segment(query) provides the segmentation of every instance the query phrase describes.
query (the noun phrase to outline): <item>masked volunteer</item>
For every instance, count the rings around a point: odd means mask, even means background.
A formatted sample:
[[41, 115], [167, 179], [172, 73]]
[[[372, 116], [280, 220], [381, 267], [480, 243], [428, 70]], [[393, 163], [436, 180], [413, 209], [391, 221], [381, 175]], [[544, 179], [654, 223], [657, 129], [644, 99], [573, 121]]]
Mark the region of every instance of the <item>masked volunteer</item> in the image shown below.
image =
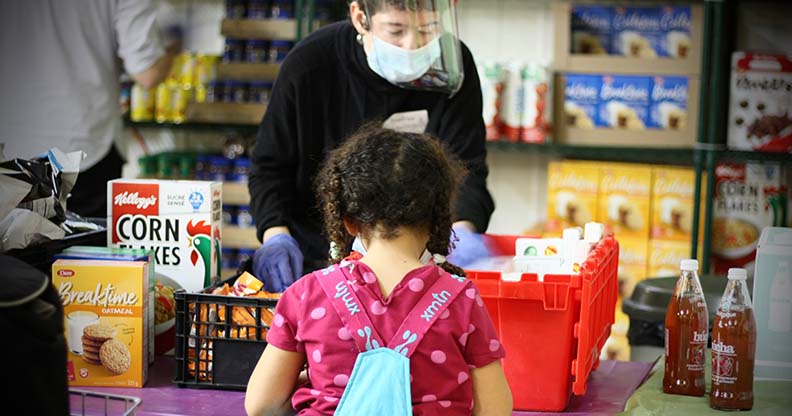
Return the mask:
[[359, 0], [349, 3], [350, 20], [329, 25], [314, 32], [297, 45], [282, 64], [266, 113], [260, 125], [253, 153], [249, 188], [258, 237], [264, 243], [254, 256], [254, 272], [271, 291], [281, 291], [302, 275], [304, 268], [321, 268], [328, 256], [328, 243], [321, 232], [322, 226], [313, 186], [314, 178], [328, 151], [338, 146], [342, 140], [366, 122], [381, 120], [385, 127], [403, 131], [429, 133], [437, 137], [466, 164], [469, 173], [458, 195], [454, 225], [455, 243], [450, 259], [462, 267], [488, 253], [481, 235], [486, 229], [495, 205], [486, 187], [487, 169], [481, 90], [473, 57], [465, 45], [458, 41], [453, 0]]

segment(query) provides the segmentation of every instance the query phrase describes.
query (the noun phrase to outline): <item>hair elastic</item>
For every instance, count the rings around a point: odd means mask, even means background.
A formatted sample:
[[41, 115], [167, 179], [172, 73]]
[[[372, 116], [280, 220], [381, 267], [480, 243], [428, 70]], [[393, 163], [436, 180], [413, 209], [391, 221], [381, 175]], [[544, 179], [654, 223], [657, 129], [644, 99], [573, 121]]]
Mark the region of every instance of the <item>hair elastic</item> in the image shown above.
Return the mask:
[[438, 265], [440, 265], [446, 262], [446, 258], [444, 255], [438, 254], [433, 254], [432, 256], [435, 264]]

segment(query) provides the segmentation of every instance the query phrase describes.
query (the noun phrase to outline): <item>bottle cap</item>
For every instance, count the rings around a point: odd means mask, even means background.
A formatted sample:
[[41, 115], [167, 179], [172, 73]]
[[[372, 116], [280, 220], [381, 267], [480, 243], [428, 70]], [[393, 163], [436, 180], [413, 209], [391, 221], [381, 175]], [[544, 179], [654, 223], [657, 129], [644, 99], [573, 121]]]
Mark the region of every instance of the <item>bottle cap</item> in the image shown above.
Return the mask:
[[747, 273], [746, 269], [740, 268], [730, 268], [728, 271], [728, 279], [731, 280], [746, 280], [747, 278]]
[[699, 265], [698, 266], [698, 261], [694, 259], [683, 259], [680, 263], [680, 269], [683, 271], [698, 271]]

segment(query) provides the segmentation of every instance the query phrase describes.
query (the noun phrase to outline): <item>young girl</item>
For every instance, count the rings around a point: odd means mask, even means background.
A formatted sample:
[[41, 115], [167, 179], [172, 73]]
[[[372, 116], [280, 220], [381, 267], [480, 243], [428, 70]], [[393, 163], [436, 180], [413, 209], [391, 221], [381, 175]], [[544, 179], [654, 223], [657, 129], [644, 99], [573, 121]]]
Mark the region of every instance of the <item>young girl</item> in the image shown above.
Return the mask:
[[[245, 403], [249, 415], [292, 414], [292, 407], [301, 415], [332, 415], [339, 404], [360, 353], [363, 334], [346, 324], [351, 318], [338, 303], [342, 294], [350, 313], [369, 322], [384, 344], [401, 334], [402, 324], [433, 294], [437, 300], [421, 316], [432, 322], [409, 357], [410, 401], [414, 415], [511, 415], [512, 397], [499, 360], [505, 355], [484, 304], [473, 283], [465, 279], [461, 269], [445, 261], [444, 256], [448, 254], [452, 220], [451, 202], [464, 173], [460, 164], [447, 156], [437, 140], [425, 134], [402, 133], [369, 125], [357, 132], [339, 148], [332, 152], [317, 177], [317, 191], [324, 217], [327, 236], [333, 247], [351, 247], [353, 238], [358, 237], [366, 253], [344, 259], [340, 250], [331, 250], [331, 267], [303, 277], [285, 291], [278, 304], [272, 326], [267, 336], [268, 344], [249, 381]], [[443, 285], [459, 285], [457, 297], [437, 296], [434, 289]], [[298, 381], [298, 377], [307, 363], [309, 379]], [[412, 342], [406, 330], [403, 345]], [[372, 384], [386, 381], [384, 376], [373, 380]], [[332, 286], [342, 291], [331, 297]]]

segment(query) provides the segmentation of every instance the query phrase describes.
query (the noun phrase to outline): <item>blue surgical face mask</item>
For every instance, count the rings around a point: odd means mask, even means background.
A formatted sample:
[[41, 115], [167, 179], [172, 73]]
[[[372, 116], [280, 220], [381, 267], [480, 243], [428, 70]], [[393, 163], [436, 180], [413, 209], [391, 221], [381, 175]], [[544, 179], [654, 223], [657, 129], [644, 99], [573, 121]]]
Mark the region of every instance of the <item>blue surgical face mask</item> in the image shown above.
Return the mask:
[[412, 50], [399, 47], [380, 39], [372, 33], [373, 47], [367, 57], [368, 64], [372, 70], [383, 78], [394, 84], [413, 81], [423, 76], [441, 55], [440, 45], [437, 37], [421, 48]]
[[[354, 240], [352, 246], [352, 250], [357, 252], [365, 256], [366, 252], [366, 248], [364, 246], [361, 238], [358, 235]], [[432, 258], [432, 255], [426, 248], [419, 259], [419, 263], [426, 265]]]

